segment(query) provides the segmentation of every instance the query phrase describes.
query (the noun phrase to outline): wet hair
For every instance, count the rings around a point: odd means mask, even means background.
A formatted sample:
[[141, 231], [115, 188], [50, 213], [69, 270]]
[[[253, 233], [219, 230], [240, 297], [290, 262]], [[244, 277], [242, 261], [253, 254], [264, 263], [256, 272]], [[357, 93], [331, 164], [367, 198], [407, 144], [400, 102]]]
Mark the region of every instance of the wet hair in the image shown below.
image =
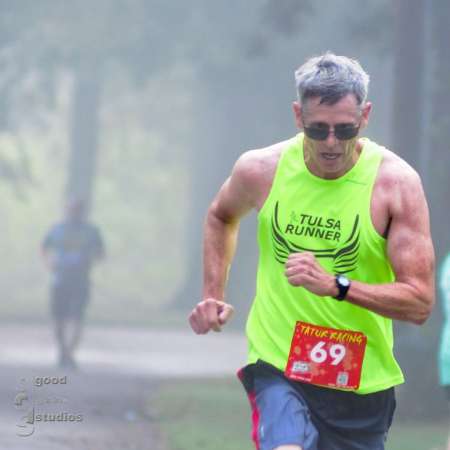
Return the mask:
[[307, 99], [320, 97], [320, 104], [325, 104], [332, 105], [336, 103], [348, 94], [354, 94], [359, 107], [365, 103], [368, 94], [369, 76], [363, 69], [358, 61], [344, 56], [338, 56], [332, 53], [328, 52], [323, 55], [311, 58], [295, 71], [295, 78], [298, 97], [301, 104], [304, 104]]

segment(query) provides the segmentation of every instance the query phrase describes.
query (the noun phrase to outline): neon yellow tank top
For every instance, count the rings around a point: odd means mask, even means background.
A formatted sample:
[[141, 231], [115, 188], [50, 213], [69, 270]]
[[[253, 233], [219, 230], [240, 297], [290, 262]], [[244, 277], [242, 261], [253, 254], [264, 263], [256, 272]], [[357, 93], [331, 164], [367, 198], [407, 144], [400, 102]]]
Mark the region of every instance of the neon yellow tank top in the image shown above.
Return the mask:
[[327, 180], [314, 176], [305, 165], [303, 154], [303, 133], [292, 139], [280, 157], [270, 193], [258, 215], [258, 242], [260, 251], [255, 298], [248, 319], [246, 328], [249, 348], [248, 363], [261, 359], [284, 371], [288, 357], [295, 324], [299, 321], [332, 328], [359, 331], [367, 335], [367, 344], [362, 369], [360, 385], [356, 392], [362, 394], [380, 391], [404, 382], [403, 374], [393, 355], [393, 339], [392, 320], [345, 301], [340, 302], [328, 297], [319, 297], [303, 288], [291, 286], [284, 275], [284, 264], [289, 253], [299, 251], [311, 251], [325, 270], [333, 274], [344, 273], [351, 279], [371, 284], [388, 283], [394, 281], [394, 275], [386, 254], [386, 240], [377, 233], [372, 224], [370, 213], [371, 194], [382, 155], [381, 147], [364, 137], [362, 151], [354, 167], [339, 179]]

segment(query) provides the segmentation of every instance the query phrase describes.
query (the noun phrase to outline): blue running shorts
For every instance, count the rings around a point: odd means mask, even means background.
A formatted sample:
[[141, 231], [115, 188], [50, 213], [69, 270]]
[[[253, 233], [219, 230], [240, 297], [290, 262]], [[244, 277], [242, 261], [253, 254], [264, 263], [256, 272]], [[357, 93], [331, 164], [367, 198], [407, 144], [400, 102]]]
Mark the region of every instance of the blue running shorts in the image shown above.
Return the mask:
[[237, 374], [247, 392], [252, 410], [252, 437], [257, 450], [271, 450], [282, 445], [298, 445], [304, 450], [383, 450], [389, 428], [391, 424], [396, 404], [394, 388], [366, 395], [361, 395], [351, 392], [320, 387], [291, 380], [285, 377], [283, 372], [262, 361], [244, 367]]

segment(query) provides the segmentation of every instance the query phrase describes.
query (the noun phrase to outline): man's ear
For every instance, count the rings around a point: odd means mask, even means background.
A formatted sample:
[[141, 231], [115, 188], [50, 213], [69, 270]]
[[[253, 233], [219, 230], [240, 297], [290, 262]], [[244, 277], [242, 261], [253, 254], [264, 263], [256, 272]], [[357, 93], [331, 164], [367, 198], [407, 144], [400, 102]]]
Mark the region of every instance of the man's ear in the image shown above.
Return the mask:
[[303, 129], [304, 125], [303, 124], [302, 113], [302, 109], [300, 104], [298, 101], [294, 101], [292, 105], [295, 119], [296, 124], [299, 129]]
[[364, 128], [368, 125], [369, 119], [370, 114], [372, 109], [372, 103], [367, 101], [363, 108], [362, 113], [361, 124], [360, 128]]

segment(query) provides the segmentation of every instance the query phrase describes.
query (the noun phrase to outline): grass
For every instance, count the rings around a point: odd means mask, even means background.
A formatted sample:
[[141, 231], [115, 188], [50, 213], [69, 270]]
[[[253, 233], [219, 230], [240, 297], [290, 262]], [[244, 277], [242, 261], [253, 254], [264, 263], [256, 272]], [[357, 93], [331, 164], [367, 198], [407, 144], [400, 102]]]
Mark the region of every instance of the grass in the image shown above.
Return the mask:
[[445, 450], [447, 446], [445, 446], [448, 430], [449, 432], [448, 423], [443, 422], [438, 424], [428, 423], [397, 423], [399, 422], [393, 424], [393, 425], [388, 438], [388, 444], [386, 450]]
[[[149, 400], [148, 404], [152, 411], [156, 411], [157, 420], [169, 446], [168, 450], [250, 450], [254, 448], [250, 438], [250, 409], [243, 389], [237, 379], [225, 378], [227, 379], [205, 379], [182, 381], [167, 381], [162, 384], [155, 397]], [[448, 427], [447, 423], [434, 424], [430, 423], [404, 423], [394, 422], [385, 450], [444, 450]]]
[[152, 410], [156, 408], [159, 424], [166, 437], [170, 450], [251, 450], [253, 447], [249, 437], [250, 429], [250, 412], [245, 392], [237, 380], [229, 379], [214, 380], [176, 381], [163, 383], [156, 397], [151, 399], [151, 406]]

